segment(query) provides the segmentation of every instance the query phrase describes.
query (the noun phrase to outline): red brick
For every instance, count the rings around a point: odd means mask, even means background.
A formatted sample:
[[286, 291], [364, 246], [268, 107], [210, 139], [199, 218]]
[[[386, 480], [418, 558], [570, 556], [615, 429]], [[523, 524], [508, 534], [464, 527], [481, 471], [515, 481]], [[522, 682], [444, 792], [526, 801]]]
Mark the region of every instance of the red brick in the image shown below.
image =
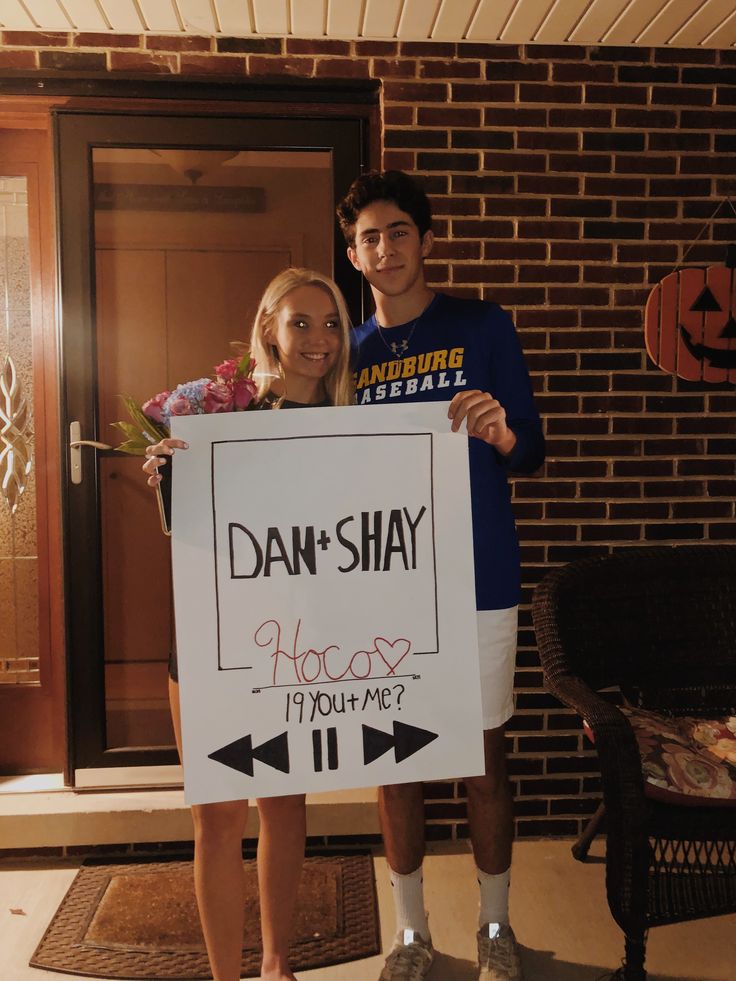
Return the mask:
[[[263, 54], [281, 55], [283, 51], [283, 40], [276, 38], [228, 38], [216, 38], [217, 52], [224, 53]], [[163, 43], [166, 38], [161, 38]]]
[[523, 220], [518, 222], [518, 238], [540, 238], [548, 241], [552, 239], [576, 239], [580, 237], [580, 223], [571, 221], [546, 220], [527, 221]]
[[578, 128], [585, 130], [592, 128], [610, 128], [612, 124], [612, 111], [604, 109], [586, 109], [551, 109], [549, 116], [549, 125], [553, 127]]
[[521, 102], [538, 102], [546, 104], [556, 103], [573, 104], [580, 104], [583, 100], [583, 91], [580, 85], [567, 85], [522, 83], [519, 88], [519, 97]]
[[441, 215], [445, 215], [453, 217], [466, 216], [481, 216], [482, 211], [481, 202], [477, 197], [462, 197], [454, 196], [452, 197], [437, 197], [431, 198], [432, 202], [432, 211], [435, 216]]
[[541, 62], [534, 63], [526, 61], [522, 62], [512, 61], [501, 62], [489, 61], [486, 65], [485, 76], [488, 81], [547, 81], [549, 76], [549, 65]]
[[546, 245], [539, 243], [492, 241], [484, 242], [484, 258], [494, 260], [537, 260], [544, 259], [546, 255]]
[[576, 150], [578, 146], [578, 134], [573, 132], [556, 132], [548, 131], [519, 131], [516, 135], [516, 144], [519, 149], [542, 149], [565, 150]]
[[588, 84], [585, 88], [585, 102], [589, 105], [602, 103], [618, 105], [647, 105], [647, 88], [640, 86], [602, 85], [594, 84]]
[[177, 55], [172, 53], [112, 51], [110, 55], [110, 70], [115, 71], [169, 73], [175, 75], [178, 71]]
[[384, 97], [386, 101], [431, 102], [447, 102], [448, 85], [434, 82], [405, 82], [389, 80], [384, 83]]
[[547, 212], [547, 204], [544, 198], [521, 198], [514, 195], [507, 197], [484, 198], [484, 213], [488, 216], [508, 215], [513, 216], [544, 216]]
[[549, 153], [549, 170], [556, 171], [578, 173], [610, 173], [611, 167], [611, 157], [604, 154], [573, 154]]
[[651, 104], [656, 105], [695, 106], [711, 106], [713, 102], [713, 90], [709, 88], [693, 88], [680, 85], [678, 86], [654, 86], [652, 91]]
[[274, 57], [255, 55], [248, 55], [248, 75], [253, 76], [281, 76], [285, 75], [301, 77], [311, 77], [315, 70], [315, 59], [308, 57]]
[[453, 82], [451, 86], [451, 98], [453, 103], [460, 103], [465, 102], [478, 104], [499, 103], [507, 102], [512, 103], [516, 101], [516, 92], [515, 85], [511, 83], [461, 83]]
[[406, 126], [410, 126], [413, 120], [414, 111], [411, 106], [388, 106], [384, 108], [384, 120], [386, 125]]
[[415, 170], [415, 153], [408, 151], [397, 151], [385, 150], [383, 156], [383, 169], [394, 169], [406, 171], [411, 171]]
[[209, 37], [186, 35], [145, 35], [145, 47], [152, 50], [183, 52], [207, 52], [213, 50], [213, 40]]
[[613, 250], [610, 243], [586, 242], [563, 242], [551, 244], [551, 258], [555, 260], [580, 261], [606, 261], [611, 259]]
[[316, 63], [315, 75], [319, 77], [340, 78], [368, 78], [370, 74], [369, 62], [358, 59], [319, 58]]
[[547, 123], [547, 111], [542, 109], [507, 108], [486, 107], [484, 111], [484, 125], [489, 127], [504, 126], [523, 128], [528, 127], [544, 127]]
[[29, 50], [0, 50], [0, 68], [5, 69], [35, 69], [37, 66], [37, 52]]
[[104, 71], [106, 67], [106, 57], [105, 53], [82, 52], [65, 50], [41, 50], [39, 54], [39, 68], [44, 68], [63, 71], [92, 72]]
[[393, 58], [395, 59], [374, 59], [372, 66], [372, 75], [379, 77], [392, 77], [415, 78], [417, 74], [417, 60]]
[[547, 174], [542, 183], [538, 177], [531, 177], [519, 174], [518, 183], [518, 192], [525, 193], [566, 194], [574, 195], [579, 193], [581, 177], [575, 176], [560, 176]]
[[677, 113], [672, 111], [652, 109], [641, 110], [620, 108], [616, 110], [616, 126], [623, 128], [640, 128], [645, 129], [660, 128], [671, 129], [677, 126]]
[[358, 56], [371, 57], [384, 57], [388, 58], [397, 56], [399, 49], [398, 42], [394, 41], [364, 40], [358, 40], [354, 42], [355, 50]]
[[72, 35], [72, 42], [75, 47], [119, 48], [139, 48], [143, 47], [143, 38], [137, 35], [133, 35], [106, 33], [97, 33], [83, 32]]
[[582, 46], [571, 45], [558, 45], [530, 44], [525, 46], [525, 57], [530, 60], [536, 59], [551, 60], [583, 60], [588, 57], [588, 52], [586, 48]]
[[432, 126], [451, 127], [458, 126], [479, 127], [481, 119], [481, 113], [480, 109], [461, 107], [445, 107], [441, 108], [429, 107], [419, 107], [417, 111], [417, 121], [420, 126]]
[[329, 55], [345, 57], [351, 55], [351, 46], [349, 41], [338, 40], [325, 38], [314, 39], [296, 38], [286, 38], [286, 54]]
[[455, 58], [457, 51], [455, 43], [435, 42], [425, 42], [401, 41], [401, 55], [432, 58], [434, 57], [441, 58]]
[[39, 48], [61, 46], [68, 46], [72, 37], [71, 33], [63, 32], [22, 31], [4, 30], [1, 35], [3, 46], [27, 46]]
[[516, 173], [545, 173], [547, 169], [547, 160], [545, 155], [524, 153], [520, 152], [504, 153], [495, 151], [484, 153], [483, 158], [483, 170]]
[[448, 79], [461, 78], [481, 78], [481, 63], [477, 61], [462, 61], [455, 59], [451, 61], [445, 60], [423, 60], [419, 64], [419, 77]]
[[552, 65], [552, 77], [554, 82], [590, 82], [609, 83], [615, 80], [615, 71], [614, 66], [605, 64], [593, 64], [563, 63]]
[[384, 143], [385, 147], [404, 148], [414, 147], [425, 148], [447, 148], [448, 134], [446, 130], [434, 129], [426, 129], [402, 128], [400, 129], [385, 129], [384, 134]]
[[227, 55], [213, 54], [186, 54], [180, 55], [180, 69], [182, 74], [226, 75], [231, 76], [244, 75], [246, 70], [246, 58]]

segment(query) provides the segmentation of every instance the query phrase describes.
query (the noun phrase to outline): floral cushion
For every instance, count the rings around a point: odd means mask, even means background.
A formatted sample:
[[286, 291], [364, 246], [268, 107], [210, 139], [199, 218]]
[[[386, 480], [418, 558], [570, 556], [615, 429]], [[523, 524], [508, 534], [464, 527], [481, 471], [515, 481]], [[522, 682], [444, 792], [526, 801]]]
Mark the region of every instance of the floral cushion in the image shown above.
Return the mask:
[[[682, 805], [736, 806], [736, 716], [708, 719], [689, 717], [671, 717], [637, 708], [622, 706], [621, 710], [629, 720], [634, 730], [641, 756], [646, 795], [654, 799]], [[586, 725], [588, 736], [592, 735]]]

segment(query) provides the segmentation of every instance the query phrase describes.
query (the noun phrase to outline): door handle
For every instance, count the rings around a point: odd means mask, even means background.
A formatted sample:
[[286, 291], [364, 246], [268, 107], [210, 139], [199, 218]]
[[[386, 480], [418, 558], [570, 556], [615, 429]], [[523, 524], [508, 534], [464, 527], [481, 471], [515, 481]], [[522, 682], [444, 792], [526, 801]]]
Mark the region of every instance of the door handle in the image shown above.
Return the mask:
[[96, 449], [107, 450], [113, 449], [113, 447], [105, 443], [94, 440], [86, 440], [81, 438], [81, 425], [79, 421], [74, 421], [70, 423], [69, 431], [70, 437], [69, 447], [70, 477], [73, 484], [81, 484], [83, 478], [82, 459], [81, 447], [85, 446], [90, 446]]

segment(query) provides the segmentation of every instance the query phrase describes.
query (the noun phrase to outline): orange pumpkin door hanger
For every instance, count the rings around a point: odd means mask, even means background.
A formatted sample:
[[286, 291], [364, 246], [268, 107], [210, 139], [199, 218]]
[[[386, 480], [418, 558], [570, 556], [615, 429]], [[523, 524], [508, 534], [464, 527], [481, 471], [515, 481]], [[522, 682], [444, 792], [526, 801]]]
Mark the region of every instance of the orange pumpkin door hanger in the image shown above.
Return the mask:
[[736, 382], [736, 245], [728, 245], [725, 266], [687, 267], [665, 276], [650, 293], [645, 307], [645, 340], [647, 352], [652, 361], [664, 370], [686, 380], [715, 383]]

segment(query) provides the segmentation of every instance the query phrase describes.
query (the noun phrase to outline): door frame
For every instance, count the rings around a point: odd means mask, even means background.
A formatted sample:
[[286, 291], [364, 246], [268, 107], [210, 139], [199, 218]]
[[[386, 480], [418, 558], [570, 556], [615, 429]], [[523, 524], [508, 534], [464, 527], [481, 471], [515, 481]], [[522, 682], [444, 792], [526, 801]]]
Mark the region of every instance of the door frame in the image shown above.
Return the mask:
[[[100, 581], [99, 519], [94, 521], [94, 536], [85, 540], [73, 530], [83, 527], [90, 514], [99, 515], [97, 495], [97, 464], [90, 453], [82, 462], [90, 477], [80, 485], [70, 485], [68, 450], [70, 421], [81, 421], [83, 439], [98, 439], [95, 400], [94, 300], [94, 251], [91, 191], [91, 147], [96, 146], [133, 146], [227, 148], [247, 149], [327, 146], [335, 152], [335, 194], [342, 194], [356, 174], [375, 162], [370, 147], [375, 145], [375, 92], [367, 105], [291, 105], [286, 113], [269, 103], [219, 104], [185, 103], [126, 106], [68, 105], [52, 107], [57, 167], [58, 246], [60, 277], [60, 306], [62, 507], [68, 679], [69, 765], [72, 782], [78, 786], [159, 784], [180, 781], [175, 750], [155, 748], [105, 750], [104, 665]], [[335, 224], [335, 275], [347, 292], [354, 317], [364, 316], [366, 292], [348, 261]], [[94, 588], [72, 589], [75, 575]], [[288, 139], [278, 137], [288, 114]]]
[[58, 481], [57, 431], [58, 421], [57, 353], [54, 326], [54, 224], [52, 167], [47, 118], [41, 121], [36, 114], [19, 111], [5, 113], [0, 103], [0, 169], [3, 176], [23, 176], [27, 182], [30, 310], [33, 358], [33, 389], [28, 394], [33, 400], [34, 432], [33, 466], [35, 471], [38, 595], [39, 685], [0, 685], [0, 743], [5, 747], [2, 757], [2, 773], [59, 772], [65, 767], [65, 694], [61, 560], [62, 542], [57, 493]]

